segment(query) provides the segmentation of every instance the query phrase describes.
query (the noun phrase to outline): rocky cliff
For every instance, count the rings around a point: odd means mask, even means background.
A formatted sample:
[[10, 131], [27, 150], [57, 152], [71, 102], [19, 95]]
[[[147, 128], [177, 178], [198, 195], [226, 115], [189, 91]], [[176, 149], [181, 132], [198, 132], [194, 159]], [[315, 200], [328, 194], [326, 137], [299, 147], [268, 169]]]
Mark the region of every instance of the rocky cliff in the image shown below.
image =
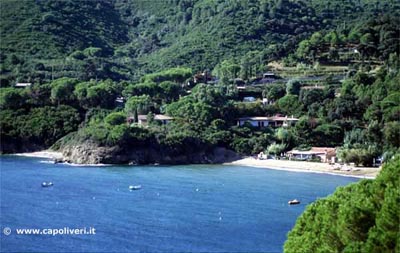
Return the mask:
[[100, 146], [97, 144], [90, 141], [74, 145], [66, 145], [59, 150], [63, 153], [63, 161], [72, 163], [83, 164], [157, 164], [214, 164], [234, 161], [240, 158], [240, 156], [234, 152], [225, 148], [217, 147], [194, 151], [189, 151], [178, 153], [174, 150], [167, 148], [162, 148], [155, 146], [140, 146], [122, 147], [116, 146], [110, 147]]

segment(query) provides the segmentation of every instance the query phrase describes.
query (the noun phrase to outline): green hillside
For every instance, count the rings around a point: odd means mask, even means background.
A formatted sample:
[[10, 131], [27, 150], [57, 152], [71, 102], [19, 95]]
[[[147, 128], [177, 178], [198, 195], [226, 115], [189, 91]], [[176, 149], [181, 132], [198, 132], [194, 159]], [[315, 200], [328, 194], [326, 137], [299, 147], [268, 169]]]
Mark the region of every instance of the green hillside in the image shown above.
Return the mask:
[[88, 80], [92, 78], [99, 79], [111, 78], [115, 80], [127, 79], [132, 80], [138, 79], [142, 74], [178, 66], [189, 66], [195, 71], [207, 69], [211, 70], [225, 59], [233, 59], [237, 64], [252, 65], [259, 71], [263, 71], [263, 65], [268, 61], [280, 59], [294, 53], [298, 43], [318, 31], [327, 32], [334, 31], [348, 35], [352, 29], [365, 19], [399, 11], [400, 1], [334, 0], [326, 4], [322, 1], [256, 0], [247, 1], [189, 0], [151, 1], [140, 0], [132, 1], [77, 1], [5, 0], [0, 3], [0, 12], [1, 58], [0, 79], [4, 85], [18, 81], [42, 82], [65, 76]]
[[[120, 19], [119, 13], [115, 11], [112, 4], [107, 1], [43, 1], [26, 0], [22, 1], [6, 0], [0, 3], [1, 14], [0, 31], [1, 41], [0, 45], [1, 55], [1, 76], [3, 81], [38, 81], [67, 75], [72, 76], [80, 76], [76, 73], [90, 66], [90, 60], [82, 61], [85, 55], [80, 56], [78, 50], [84, 50], [88, 48], [96, 48], [98, 56], [107, 58], [112, 56], [115, 47], [128, 42], [127, 27]], [[92, 56], [88, 49], [85, 56]], [[75, 52], [75, 58], [67, 57]]]
[[98, 47], [104, 49], [104, 54], [108, 55], [112, 54], [114, 47], [127, 42], [127, 28], [124, 23], [120, 20], [119, 14], [114, 9], [112, 4], [107, 1], [83, 1], [79, 2], [73, 1], [34, 1], [28, 0], [22, 1], [6, 0], [1, 2], [1, 36], [2, 40], [1, 47], [3, 53], [8, 53], [25, 54], [25, 57], [31, 56], [35, 57], [56, 58], [67, 55], [77, 50], [82, 50], [88, 47]]

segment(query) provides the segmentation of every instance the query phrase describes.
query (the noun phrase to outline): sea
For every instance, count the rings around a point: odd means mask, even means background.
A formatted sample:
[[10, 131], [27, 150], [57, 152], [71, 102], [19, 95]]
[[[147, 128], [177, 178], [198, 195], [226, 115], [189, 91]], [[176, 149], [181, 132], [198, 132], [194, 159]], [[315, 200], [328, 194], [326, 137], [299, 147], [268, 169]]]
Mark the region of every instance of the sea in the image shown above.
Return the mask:
[[[54, 164], [49, 159], [15, 156], [0, 156], [1, 194], [0, 232], [1, 236], [0, 252], [181, 252], [281, 252], [288, 233], [293, 227], [297, 219], [309, 204], [334, 192], [337, 187], [344, 186], [360, 180], [356, 178], [322, 174], [284, 171], [241, 166], [218, 165], [144, 166], [76, 166], [65, 164]], [[302, 202], [298, 205], [288, 205], [288, 200], [297, 199]], [[42, 187], [42, 182], [53, 183], [52, 187]], [[130, 190], [128, 186], [140, 186], [140, 190]]]

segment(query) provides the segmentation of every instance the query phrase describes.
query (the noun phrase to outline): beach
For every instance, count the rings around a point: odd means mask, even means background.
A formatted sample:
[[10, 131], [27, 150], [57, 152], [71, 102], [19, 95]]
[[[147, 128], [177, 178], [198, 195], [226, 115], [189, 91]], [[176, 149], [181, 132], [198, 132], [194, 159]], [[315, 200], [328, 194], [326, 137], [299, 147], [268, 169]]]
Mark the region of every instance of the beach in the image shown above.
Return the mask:
[[263, 168], [289, 171], [300, 172], [321, 173], [338, 175], [372, 179], [377, 176], [381, 168], [379, 167], [357, 167], [346, 165], [338, 165], [340, 164], [331, 165], [327, 163], [310, 162], [302, 161], [276, 160], [271, 159], [263, 160], [256, 159], [252, 157], [248, 157], [229, 163], [224, 163], [227, 165], [236, 165], [256, 167]]
[[41, 151], [34, 152], [18, 153], [14, 155], [21, 156], [31, 157], [46, 158], [58, 160], [61, 160], [63, 157], [62, 153], [50, 150], [45, 150]]

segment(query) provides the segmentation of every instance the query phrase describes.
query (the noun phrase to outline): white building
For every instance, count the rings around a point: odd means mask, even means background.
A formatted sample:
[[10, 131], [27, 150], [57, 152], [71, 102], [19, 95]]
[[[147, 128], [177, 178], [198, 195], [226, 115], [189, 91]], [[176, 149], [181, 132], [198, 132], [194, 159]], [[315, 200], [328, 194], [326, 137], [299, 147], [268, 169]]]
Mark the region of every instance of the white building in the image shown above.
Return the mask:
[[308, 160], [318, 157], [321, 161], [327, 163], [335, 160], [336, 156], [336, 150], [335, 148], [327, 147], [313, 147], [309, 150], [305, 150], [307, 151], [301, 150], [292, 150], [286, 153], [289, 158], [289, 159]]
[[[169, 123], [174, 119], [172, 117], [160, 114], [155, 114], [154, 117], [154, 121], [157, 121], [164, 125], [165, 125]], [[147, 119], [147, 115], [138, 115], [138, 122], [136, 122], [140, 125], [147, 125], [148, 121]], [[128, 122], [129, 124], [134, 123], [135, 120], [133, 116], [129, 117], [128, 118]]]
[[274, 127], [286, 127], [293, 126], [299, 119], [292, 116], [291, 117], [285, 116], [281, 116], [275, 115], [277, 116], [267, 117], [262, 116], [254, 117], [246, 117], [240, 118], [236, 121], [238, 126], [242, 126], [248, 123], [253, 126], [256, 127], [269, 127], [267, 126]]
[[16, 83], [15, 86], [17, 88], [22, 88], [31, 87], [32, 85], [32, 83]]

